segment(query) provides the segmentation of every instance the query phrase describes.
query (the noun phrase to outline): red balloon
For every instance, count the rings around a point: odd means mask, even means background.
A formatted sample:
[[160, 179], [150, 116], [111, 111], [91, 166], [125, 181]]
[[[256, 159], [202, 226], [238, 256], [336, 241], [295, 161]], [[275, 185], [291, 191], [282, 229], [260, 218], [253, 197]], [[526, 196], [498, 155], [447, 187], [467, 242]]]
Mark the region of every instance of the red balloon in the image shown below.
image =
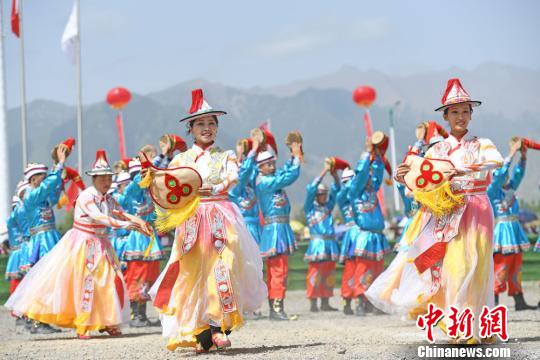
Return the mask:
[[375, 89], [369, 86], [360, 86], [353, 91], [353, 95], [352, 97], [354, 102], [358, 105], [364, 107], [370, 107], [375, 100], [376, 98], [376, 93]]
[[131, 93], [126, 88], [118, 87], [113, 89], [108, 92], [106, 100], [112, 108], [116, 110], [120, 110], [128, 104], [131, 99]]

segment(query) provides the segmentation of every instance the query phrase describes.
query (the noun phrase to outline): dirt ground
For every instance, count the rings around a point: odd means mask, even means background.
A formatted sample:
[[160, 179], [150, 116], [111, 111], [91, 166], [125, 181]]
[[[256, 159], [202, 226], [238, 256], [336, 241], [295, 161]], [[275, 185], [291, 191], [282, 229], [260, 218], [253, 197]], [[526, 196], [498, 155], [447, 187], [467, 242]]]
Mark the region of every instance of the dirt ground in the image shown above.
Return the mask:
[[[286, 309], [289, 314], [298, 314], [298, 320], [286, 322], [272, 322], [267, 319], [248, 322], [245, 327], [230, 336], [234, 347], [222, 352], [199, 356], [201, 358], [280, 359], [416, 359], [418, 345], [426, 345], [423, 332], [417, 329], [414, 323], [401, 320], [398, 316], [382, 315], [369, 315], [364, 317], [346, 316], [341, 312], [327, 313], [311, 313], [303, 292], [290, 291], [286, 300]], [[77, 340], [74, 331], [68, 329], [53, 335], [31, 335], [22, 327], [16, 327], [13, 319], [4, 308], [0, 313], [0, 358], [11, 359], [162, 359], [190, 358], [195, 355], [192, 349], [181, 349], [171, 352], [165, 349], [166, 339], [162, 338], [159, 327], [138, 329], [123, 328], [124, 336], [117, 338], [98, 335], [90, 340]], [[513, 359], [538, 359], [540, 355], [540, 310], [516, 312], [512, 310], [509, 314], [509, 333], [511, 338], [508, 344], [497, 345], [511, 348]], [[525, 284], [526, 299], [531, 304], [536, 304], [540, 298], [540, 289], [536, 283], [530, 282]], [[504, 295], [500, 302], [513, 306], [513, 300]], [[341, 307], [341, 302], [336, 295], [331, 301], [332, 305]], [[442, 334], [438, 334], [439, 344], [445, 344], [446, 340]], [[264, 312], [268, 309], [265, 303]]]

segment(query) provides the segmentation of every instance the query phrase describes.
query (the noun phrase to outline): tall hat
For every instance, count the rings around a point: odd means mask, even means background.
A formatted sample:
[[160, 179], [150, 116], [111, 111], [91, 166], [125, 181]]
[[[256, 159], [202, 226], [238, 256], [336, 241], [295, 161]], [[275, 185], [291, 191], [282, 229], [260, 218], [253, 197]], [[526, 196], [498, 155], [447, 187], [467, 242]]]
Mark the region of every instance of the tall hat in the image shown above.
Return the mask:
[[341, 175], [341, 179], [343, 183], [344, 182], [347, 181], [351, 179], [355, 176], [355, 172], [351, 169], [349, 168], [345, 168], [347, 169], [344, 169]]
[[74, 137], [70, 137], [69, 138], [59, 144], [55, 145], [51, 153], [51, 156], [54, 162], [54, 163], [58, 163], [57, 153], [57, 149], [62, 147], [66, 149], [66, 155], [70, 154], [76, 142]]
[[342, 170], [346, 170], [344, 169], [350, 168], [350, 164], [346, 161], [338, 157], [333, 156], [335, 157], [327, 157], [325, 160], [330, 166], [331, 171]]
[[28, 182], [29, 181], [23, 180], [18, 182], [16, 189], [16, 196], [21, 199], [23, 198], [22, 195], [25, 190], [30, 186]]
[[179, 136], [175, 134], [167, 134], [165, 135], [164, 135], [160, 138], [160, 142], [168, 142], [170, 146], [171, 151], [176, 151], [183, 152], [187, 150], [187, 144], [185, 140]]
[[96, 151], [96, 159], [93, 165], [91, 170], [87, 171], [86, 170], [86, 174], [90, 176], [105, 175], [115, 175], [107, 159], [105, 150], [101, 149]]
[[24, 176], [27, 181], [29, 181], [32, 176], [40, 174], [47, 173], [48, 169], [48, 167], [43, 164], [35, 163], [31, 163], [29, 164], [28, 164], [24, 172]]
[[267, 151], [262, 151], [264, 152], [260, 152], [257, 157], [257, 164], [258, 166], [262, 165], [271, 161], [275, 161], [276, 159], [276, 158], [271, 152]]
[[189, 121], [194, 120], [201, 117], [211, 115], [217, 116], [226, 114], [226, 112], [214, 109], [208, 104], [204, 98], [203, 91], [202, 89], [196, 89], [192, 91], [192, 103], [191, 107], [189, 111], [190, 115], [180, 120], [180, 122]]
[[329, 189], [328, 188], [325, 184], [321, 183], [317, 186], [317, 190], [316, 193], [319, 194], [324, 194], [328, 193]]
[[141, 171], [141, 163], [139, 159], [135, 158], [133, 158], [133, 159], [129, 161], [129, 165], [128, 170], [129, 174], [133, 174], [132, 173]]
[[252, 138], [258, 139], [260, 144], [260, 151], [272, 151], [277, 157], [278, 151], [277, 143], [273, 134], [265, 127], [261, 126], [261, 127], [253, 129], [250, 134]]
[[452, 105], [463, 103], [468, 103], [475, 107], [481, 105], [481, 101], [471, 100], [470, 95], [466, 91], [461, 84], [460, 80], [458, 78], [454, 78], [448, 80], [447, 86], [444, 94], [441, 100], [442, 105], [434, 110], [437, 111], [441, 111], [448, 107]]

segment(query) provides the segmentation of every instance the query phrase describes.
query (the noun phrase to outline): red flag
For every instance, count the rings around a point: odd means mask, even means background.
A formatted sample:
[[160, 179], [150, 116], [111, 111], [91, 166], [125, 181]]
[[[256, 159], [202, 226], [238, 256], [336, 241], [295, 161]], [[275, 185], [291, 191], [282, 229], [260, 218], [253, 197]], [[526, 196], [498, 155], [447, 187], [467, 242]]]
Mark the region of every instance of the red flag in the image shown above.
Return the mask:
[[19, 8], [19, 4], [18, 0], [12, 0], [11, 24], [11, 28], [13, 33], [18, 37], [20, 36], [20, 31]]
[[120, 156], [122, 159], [127, 158], [126, 154], [125, 145], [124, 133], [122, 117], [120, 113], [118, 113], [116, 120], [116, 124], [118, 132], [118, 138], [119, 146]]

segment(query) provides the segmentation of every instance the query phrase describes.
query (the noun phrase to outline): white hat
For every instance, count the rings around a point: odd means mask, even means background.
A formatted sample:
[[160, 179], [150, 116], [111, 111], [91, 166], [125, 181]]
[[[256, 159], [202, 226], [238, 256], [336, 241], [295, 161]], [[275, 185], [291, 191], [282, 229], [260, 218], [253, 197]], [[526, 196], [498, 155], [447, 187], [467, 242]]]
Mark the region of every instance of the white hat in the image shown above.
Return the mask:
[[114, 172], [111, 167], [107, 159], [105, 150], [101, 149], [96, 151], [96, 159], [91, 170], [87, 171], [86, 170], [86, 174], [90, 176], [105, 175], [114, 175]]
[[317, 194], [324, 194], [328, 193], [329, 189], [328, 188], [325, 184], [321, 183], [317, 186]]
[[276, 158], [271, 152], [267, 151], [262, 151], [264, 152], [260, 152], [257, 157], [257, 165], [261, 165], [267, 163], [271, 161], [275, 161], [276, 159]]
[[20, 200], [20, 198], [19, 197], [14, 195], [13, 197], [12, 195], [12, 207], [14, 207]]
[[116, 181], [115, 183], [119, 185], [122, 184], [129, 182], [131, 180], [129, 172], [123, 171], [117, 175]]
[[130, 160], [128, 167], [129, 174], [133, 174], [132, 173], [141, 171], [141, 163], [137, 158]]
[[24, 172], [24, 176], [27, 181], [29, 181], [32, 176], [40, 174], [47, 173], [48, 169], [48, 167], [43, 164], [35, 163], [31, 163], [29, 164], [28, 164]]
[[341, 179], [342, 181], [346, 181], [351, 179], [354, 177], [355, 173], [352, 169], [348, 168], [347, 168], [345, 169], [344, 169], [341, 175]]
[[28, 182], [29, 181], [24, 180], [23, 181], [19, 181], [16, 188], [16, 195], [17, 197], [22, 199], [22, 193], [30, 186]]

